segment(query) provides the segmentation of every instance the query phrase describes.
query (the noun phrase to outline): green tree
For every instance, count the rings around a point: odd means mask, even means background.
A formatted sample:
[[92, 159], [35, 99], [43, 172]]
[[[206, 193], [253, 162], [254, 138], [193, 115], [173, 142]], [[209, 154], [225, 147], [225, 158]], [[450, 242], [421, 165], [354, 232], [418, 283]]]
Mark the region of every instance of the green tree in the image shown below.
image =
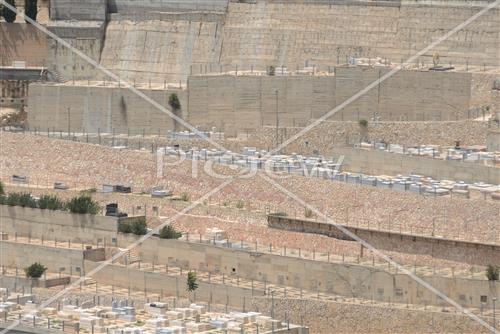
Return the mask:
[[[15, 21], [16, 17], [17, 14], [6, 7], [4, 7], [3, 10], [2, 14], [6, 22], [11, 23]], [[12, 5], [15, 9], [16, 7], [15, 0], [6, 0], [6, 3]]]
[[0, 195], [4, 195], [5, 193], [4, 189], [4, 185], [2, 181], [0, 181]]
[[187, 277], [187, 291], [189, 292], [193, 292], [198, 288], [197, 277], [196, 273], [191, 271], [189, 271]]
[[486, 271], [486, 276], [489, 281], [498, 281], [499, 279], [500, 273], [500, 269], [498, 266], [488, 265]]
[[368, 121], [365, 119], [360, 119], [359, 121], [359, 125], [363, 127], [367, 127], [368, 125]]
[[90, 196], [85, 195], [81, 195], [73, 198], [66, 204], [66, 208], [72, 213], [87, 214], [96, 214], [100, 211], [100, 207], [98, 203], [92, 200]]
[[[169, 97], [169, 99], [168, 103], [172, 110], [172, 112], [175, 116], [179, 117], [181, 116], [179, 112], [181, 108], [181, 104], [178, 97], [176, 93], [172, 93]], [[174, 131], [178, 131], [179, 129], [178, 121], [174, 118], [173, 123], [174, 121]]]
[[168, 102], [170, 107], [173, 109], [174, 113], [179, 110], [181, 109], [181, 105], [178, 97], [176, 93], [172, 93], [169, 97], [169, 101]]
[[160, 230], [159, 237], [163, 239], [179, 239], [182, 235], [182, 233], [177, 231], [176, 231], [174, 227], [170, 225], [166, 225]]
[[147, 232], [147, 223], [145, 217], [141, 217], [141, 218], [136, 220], [132, 222], [131, 227], [131, 233], [138, 235], [145, 235]]
[[43, 264], [37, 262], [24, 269], [26, 276], [26, 277], [33, 278], [40, 278], [44, 273], [47, 269]]
[[[25, 15], [35, 21], [36, 21], [38, 11], [37, 4], [37, 0], [25, 0]], [[27, 20], [25, 21], [28, 23], [29, 23]]]

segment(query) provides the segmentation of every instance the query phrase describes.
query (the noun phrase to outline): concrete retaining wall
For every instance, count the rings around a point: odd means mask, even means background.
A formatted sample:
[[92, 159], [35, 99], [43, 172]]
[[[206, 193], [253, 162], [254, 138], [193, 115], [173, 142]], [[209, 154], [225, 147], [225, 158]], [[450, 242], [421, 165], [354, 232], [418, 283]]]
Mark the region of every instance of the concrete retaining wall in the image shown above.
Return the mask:
[[50, 20], [93, 20], [102, 21], [106, 20], [106, 0], [85, 0], [85, 2], [77, 0], [50, 0]]
[[76, 268], [83, 268], [84, 255], [84, 251], [73, 249], [58, 248], [36, 244], [31, 244], [19, 243], [12, 241], [0, 241], [0, 250], [2, 255], [0, 258], [0, 265], [2, 266], [22, 269], [36, 262], [40, 262], [47, 267], [49, 272], [59, 272], [60, 268], [64, 267], [65, 268], [64, 272], [67, 273], [71, 271], [76, 274]]
[[[358, 68], [336, 68], [337, 76], [189, 76], [188, 90], [143, 90], [143, 92], [166, 107], [170, 91], [178, 92], [183, 108], [183, 115], [192, 124], [208, 130], [215, 127], [229, 135], [251, 130], [264, 126], [304, 126], [311, 120], [322, 116], [377, 78], [378, 71]], [[126, 89], [94, 86], [87, 87], [80, 85], [30, 85], [28, 120], [31, 128], [52, 129], [67, 131], [68, 123], [67, 108], [71, 108], [71, 131], [81, 132], [85, 129], [90, 132], [111, 132], [113, 127], [117, 133], [141, 133], [144, 127], [149, 134], [173, 128], [172, 120]], [[379, 89], [375, 88], [362, 98], [336, 114], [332, 119], [346, 120], [372, 119], [376, 114], [383, 120], [443, 120], [467, 118], [471, 91], [471, 73], [444, 73], [409, 71], [402, 71], [383, 83]], [[388, 70], [381, 70], [381, 76]]]
[[[96, 273], [94, 277], [100, 284], [114, 285], [118, 287], [129, 288], [136, 291], [144, 291], [179, 297], [187, 298], [191, 297], [186, 288], [186, 283], [187, 279], [186, 275], [178, 276], [170, 276], [166, 274], [148, 272], [116, 265], [108, 265]], [[258, 289], [254, 289], [217, 284], [209, 284], [208, 282], [198, 281], [198, 288], [196, 291], [196, 300], [201, 300], [217, 304], [226, 304], [237, 307], [243, 307], [244, 299], [248, 301], [254, 296], [264, 296], [264, 291]], [[85, 261], [85, 271], [89, 272], [100, 264], [99, 263]]]
[[132, 0], [109, 0], [108, 5], [109, 11], [113, 13], [117, 12], [120, 13], [138, 12], [169, 11], [226, 11], [228, 4], [228, 0], [143, 0], [139, 2]]
[[[420, 1], [412, 0], [396, 6], [390, 3], [381, 1], [371, 2], [358, 2], [361, 6], [345, 5], [356, 1], [332, 1], [328, 3], [313, 1], [256, 1], [252, 3], [230, 3], [224, 31], [224, 47], [220, 58], [224, 64], [289, 66], [289, 68], [302, 67], [306, 61], [311, 65], [324, 66], [345, 63], [348, 56], [361, 57], [382, 57], [398, 63], [416, 53], [457, 25], [479, 11], [478, 6], [487, 3], [483, 2]], [[475, 21], [420, 57], [419, 62], [432, 63], [432, 56], [436, 51], [441, 56], [441, 64], [455, 63], [484, 65], [484, 63], [491, 67], [499, 66], [498, 54], [500, 29], [498, 9], [489, 12], [479, 20]]]
[[11, 66], [13, 61], [25, 61], [27, 66], [47, 66], [49, 62], [49, 56], [48, 52], [47, 39], [46, 35], [32, 25], [24, 23], [2, 23], [0, 26], [0, 47], [2, 51], [1, 64], [3, 66]]
[[[459, 241], [448, 239], [434, 237], [420, 236], [403, 233], [380, 231], [373, 229], [354, 227], [342, 226], [357, 236], [366, 241], [379, 250], [387, 250], [409, 254], [425, 255], [429, 255], [436, 258], [443, 258], [473, 265], [486, 266], [492, 264], [500, 265], [500, 245], [489, 244], [476, 242]], [[305, 233], [319, 234], [343, 240], [354, 240], [332, 224], [315, 221], [268, 215], [268, 227]]]
[[[94, 63], [99, 64], [104, 34], [105, 25], [103, 21], [52, 21], [47, 24], [47, 28], [74, 48], [79, 50], [93, 61]], [[96, 68], [93, 64], [83, 59], [72, 50], [64, 46], [54, 39], [48, 39], [48, 45], [50, 56], [50, 62], [48, 66], [51, 71], [59, 75], [61, 80], [74, 80], [94, 78], [99, 78], [103, 77], [103, 73]]]
[[17, 276], [12, 276], [0, 275], [0, 287], [15, 291], [22, 291], [23, 288], [25, 292], [28, 292], [34, 287], [50, 288], [56, 286], [66, 285], [70, 283], [71, 279], [69, 276], [64, 276], [56, 278], [41, 279], [32, 279], [25, 277], [25, 272], [19, 271]]
[[[447, 121], [467, 118], [469, 108], [472, 87], [471, 82], [472, 74], [463, 72], [403, 71], [398, 72], [375, 87], [344, 109], [338, 112], [331, 120], [358, 120], [362, 119], [371, 120], [377, 117], [384, 121]], [[365, 87], [388, 74], [390, 69], [340, 67], [335, 68], [336, 80], [335, 90], [336, 106], [340, 104], [353, 96]]]
[[15, 207], [0, 205], [0, 217], [2, 221], [2, 230], [13, 238], [16, 232], [20, 236], [28, 236], [39, 239], [43, 238], [53, 240], [56, 238], [61, 241], [65, 242], [68, 240], [75, 242], [82, 242], [94, 244], [100, 239], [111, 245], [113, 238], [116, 238], [117, 228], [117, 218], [95, 215], [88, 215], [72, 214], [67, 212]]
[[[375, 268], [358, 265], [348, 265], [340, 263], [330, 263], [318, 261], [223, 248], [206, 244], [190, 243], [174, 240], [166, 240], [155, 238], [150, 238], [143, 243], [139, 249], [140, 256], [144, 261], [162, 264], [168, 263], [188, 269], [196, 269], [232, 275], [238, 275], [243, 278], [290, 286], [311, 291], [321, 291], [345, 296], [413, 304], [444, 305], [443, 301], [433, 293], [416, 284], [413, 279], [404, 274], [392, 274]], [[451, 278], [433, 276], [424, 278], [429, 283], [450, 297], [465, 306], [480, 307], [480, 296], [488, 296], [488, 305], [491, 305], [491, 296], [500, 296], [500, 283], [469, 279]], [[121, 235], [118, 240], [123, 247], [135, 239], [130, 236], [125, 237]]]
[[[71, 132], [110, 133], [128, 133], [132, 135], [142, 134], [144, 129], [146, 134], [157, 134], [159, 130], [163, 135], [168, 130], [174, 130], [174, 124], [173, 120], [141, 97], [125, 88], [111, 87], [96, 86], [94, 82], [93, 86], [80, 86], [31, 84], [29, 90], [29, 104], [28, 123], [31, 128], [48, 129], [59, 131], [68, 131], [68, 125]], [[168, 99], [171, 93], [177, 93], [182, 107], [186, 106], [185, 90], [150, 90], [142, 89], [140, 91], [169, 110]]]
[[[388, 73], [389, 69], [374, 69], [357, 67], [336, 67], [334, 76], [286, 76], [282, 77], [260, 76], [190, 76], [188, 83], [188, 116], [191, 123], [202, 126], [208, 129], [214, 126], [229, 134], [257, 128], [261, 126], [304, 126], [312, 119], [319, 118], [379, 78]], [[377, 87], [372, 89], [362, 97], [335, 114], [329, 120], [356, 121], [362, 119], [371, 120], [375, 117], [385, 121], [439, 121], [463, 119], [467, 118], [470, 105], [471, 86], [471, 73], [452, 72], [448, 73], [423, 71], [400, 71]]]
[[[221, 32], [223, 25], [223, 16], [217, 16], [200, 14], [192, 17], [181, 15], [156, 14], [147, 16], [147, 20], [131, 19], [113, 19], [108, 23], [106, 31], [106, 41], [103, 47], [101, 59], [101, 65], [127, 80], [146, 83], [150, 81], [160, 83], [166, 81], [170, 83], [186, 83], [186, 79], [191, 71], [191, 66], [204, 66], [218, 61], [222, 44]], [[144, 15], [144, 11], [138, 11], [136, 15]]]

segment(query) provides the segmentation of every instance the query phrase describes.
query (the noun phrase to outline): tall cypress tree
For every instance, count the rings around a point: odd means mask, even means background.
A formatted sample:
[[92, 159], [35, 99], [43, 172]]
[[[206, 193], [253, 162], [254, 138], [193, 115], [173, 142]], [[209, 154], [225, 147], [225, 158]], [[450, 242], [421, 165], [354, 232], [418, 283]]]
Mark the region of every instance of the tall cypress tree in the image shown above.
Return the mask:
[[25, 0], [25, 15], [35, 21], [36, 21], [37, 13], [37, 0]]
[[[3, 11], [3, 16], [6, 21], [6, 22], [11, 23], [15, 21], [16, 17], [16, 13], [4, 6]], [[14, 7], [16, 7], [15, 2], [15, 0], [6, 0], [6, 2]]]

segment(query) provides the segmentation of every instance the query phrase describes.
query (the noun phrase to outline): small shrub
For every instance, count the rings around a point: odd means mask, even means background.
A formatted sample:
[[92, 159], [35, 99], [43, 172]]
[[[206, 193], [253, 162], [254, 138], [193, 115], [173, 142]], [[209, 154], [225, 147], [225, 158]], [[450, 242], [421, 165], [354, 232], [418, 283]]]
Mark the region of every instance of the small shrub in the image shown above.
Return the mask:
[[225, 207], [229, 206], [229, 202], [228, 201], [224, 201], [223, 200], [222, 205]]
[[36, 262], [37, 263], [34, 263], [28, 267], [24, 269], [26, 276], [26, 277], [33, 278], [40, 278], [44, 273], [47, 269], [45, 266], [40, 263]]
[[122, 233], [131, 233], [131, 227], [130, 223], [126, 222], [120, 222], [118, 226], [118, 231]]
[[188, 193], [184, 192], [180, 195], [181, 200], [187, 202], [190, 200], [190, 197]]
[[85, 195], [81, 195], [73, 198], [66, 204], [66, 208], [72, 213], [87, 214], [96, 214], [100, 211], [100, 207], [98, 203], [92, 200], [90, 196]]
[[20, 206], [24, 207], [37, 208], [37, 202], [30, 193], [22, 193], [19, 200], [20, 200]]
[[45, 195], [41, 196], [38, 202], [39, 209], [58, 210], [63, 210], [65, 205], [63, 201], [62, 201], [56, 196], [48, 195]]
[[160, 230], [159, 237], [163, 239], [179, 239], [181, 236], [182, 238], [182, 233], [177, 231], [176, 231], [174, 227], [170, 225], [166, 225]]
[[486, 271], [486, 276], [489, 281], [498, 281], [499, 279], [500, 273], [500, 269], [498, 266], [488, 265]]
[[35, 208], [37, 207], [37, 203], [30, 193], [10, 193], [7, 198], [7, 204], [13, 206], [17, 206]]
[[305, 208], [304, 211], [304, 216], [307, 218], [311, 218], [313, 215], [313, 213], [311, 209], [307, 208]]
[[20, 202], [20, 194], [18, 193], [10, 193], [9, 195], [8, 193], [6, 200], [6, 204], [10, 206], [18, 206]]
[[118, 228], [119, 232], [124, 233], [131, 233], [137, 235], [145, 235], [147, 232], [147, 223], [145, 217], [141, 217], [132, 221], [128, 221], [120, 222]]
[[6, 205], [7, 203], [7, 196], [3, 195], [0, 195], [0, 204], [2, 205]]
[[360, 121], [358, 122], [360, 126], [365, 127], [369, 126], [368, 125], [368, 121], [365, 119], [360, 119], [362, 120], [358, 120]]
[[141, 218], [132, 222], [131, 227], [131, 233], [135, 234], [136, 235], [145, 235], [147, 232], [147, 223], [145, 217], [141, 217]]
[[187, 277], [187, 290], [190, 292], [194, 291], [198, 288], [197, 277], [195, 272], [189, 271]]
[[244, 202], [241, 200], [239, 200], [236, 204], [236, 208], [241, 209], [245, 208], [244, 207]]
[[275, 67], [273, 66], [269, 66], [268, 69], [268, 75], [271, 76], [275, 76]]

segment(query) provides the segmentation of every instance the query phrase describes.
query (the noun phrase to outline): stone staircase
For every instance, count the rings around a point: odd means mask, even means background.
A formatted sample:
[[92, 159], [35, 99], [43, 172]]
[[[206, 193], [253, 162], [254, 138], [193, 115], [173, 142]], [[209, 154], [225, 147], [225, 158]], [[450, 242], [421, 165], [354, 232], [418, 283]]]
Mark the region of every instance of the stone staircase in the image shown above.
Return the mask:
[[68, 80], [65, 79], [57, 70], [53, 69], [49, 71], [51, 79], [55, 81], [60, 83], [64, 83], [68, 81]]

